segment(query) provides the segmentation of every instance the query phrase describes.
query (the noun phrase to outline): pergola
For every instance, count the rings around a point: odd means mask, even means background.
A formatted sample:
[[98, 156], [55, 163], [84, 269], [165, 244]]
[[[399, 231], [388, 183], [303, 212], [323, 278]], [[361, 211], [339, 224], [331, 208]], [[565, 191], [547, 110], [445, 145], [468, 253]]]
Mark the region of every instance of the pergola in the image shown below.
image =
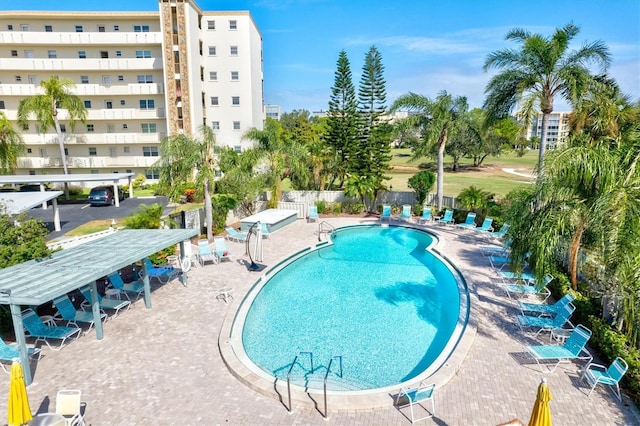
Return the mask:
[[60, 231], [61, 229], [58, 205], [56, 198], [64, 193], [61, 191], [44, 191], [42, 192], [14, 192], [0, 193], [0, 212], [4, 207], [4, 212], [12, 216], [28, 210], [40, 204], [46, 207], [47, 201], [52, 200], [54, 221], [54, 231]]
[[[86, 285], [90, 285], [92, 310], [95, 322], [96, 337], [100, 341], [103, 337], [103, 332], [97, 295], [97, 280], [134, 263], [172, 245], [180, 243], [180, 251], [184, 254], [184, 242], [197, 234], [197, 229], [164, 229], [162, 230], [125, 230], [114, 233], [100, 239], [91, 241], [79, 246], [52, 253], [48, 258], [32, 260], [2, 269], [0, 276], [0, 304], [9, 305], [11, 312], [15, 335], [27, 384], [31, 383], [32, 379], [22, 319], [22, 306], [38, 306]], [[146, 308], [150, 309], [152, 305], [149, 278], [145, 264], [143, 261], [141, 270], [144, 284], [144, 299]], [[183, 274], [183, 283], [186, 284], [186, 275]]]

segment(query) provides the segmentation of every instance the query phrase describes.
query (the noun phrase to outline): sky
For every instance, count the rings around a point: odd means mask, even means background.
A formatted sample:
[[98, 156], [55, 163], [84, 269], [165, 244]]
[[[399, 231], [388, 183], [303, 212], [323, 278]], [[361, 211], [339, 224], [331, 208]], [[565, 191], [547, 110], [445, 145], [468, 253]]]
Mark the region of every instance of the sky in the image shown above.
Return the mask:
[[[350, 63], [354, 85], [357, 90], [366, 53], [373, 44], [381, 52], [389, 106], [400, 95], [412, 92], [433, 98], [444, 90], [455, 96], [466, 96], [471, 108], [483, 106], [485, 85], [496, 71], [483, 72], [483, 65], [490, 52], [506, 48], [518, 48], [518, 44], [504, 39], [508, 31], [517, 27], [549, 37], [558, 28], [572, 22], [581, 29], [569, 49], [577, 49], [584, 44], [600, 40], [608, 45], [612, 59], [608, 72], [634, 101], [640, 99], [640, 0], [451, 0], [447, 1], [419, 0], [198, 0], [197, 5], [204, 11], [242, 10], [250, 12], [263, 38], [264, 76], [264, 103], [279, 105], [283, 112], [304, 109], [311, 111], [327, 110], [340, 50], [345, 50]], [[107, 2], [23, 0], [14, 3], [9, 0], [0, 0], [2, 10], [158, 11], [157, 0], [111, 0]], [[565, 102], [556, 99], [555, 111], [570, 109]]]

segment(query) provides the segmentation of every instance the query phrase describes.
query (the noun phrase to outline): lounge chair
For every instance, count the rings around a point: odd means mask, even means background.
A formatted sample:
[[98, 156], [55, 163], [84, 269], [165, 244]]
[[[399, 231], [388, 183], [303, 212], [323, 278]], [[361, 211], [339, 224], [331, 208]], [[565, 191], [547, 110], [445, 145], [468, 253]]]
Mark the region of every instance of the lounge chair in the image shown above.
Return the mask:
[[[410, 410], [410, 419], [412, 424], [418, 421], [433, 417], [435, 414], [435, 407], [434, 398], [435, 384], [426, 385], [421, 381], [418, 387], [410, 389], [401, 388], [397, 395], [395, 404], [398, 409], [409, 406]], [[413, 408], [415, 405], [419, 406], [429, 415], [415, 419]], [[431, 411], [429, 412], [426, 407], [422, 406], [422, 401], [431, 401]]]
[[208, 261], [212, 261], [215, 265], [218, 261], [216, 255], [212, 252], [208, 240], [198, 240], [198, 255], [199, 261], [202, 266]]
[[421, 217], [416, 220], [418, 224], [430, 222], [433, 220], [432, 215], [432, 211], [430, 207], [428, 207], [424, 209]]
[[[20, 356], [19, 350], [17, 345], [13, 344], [8, 345], [0, 337], [0, 361], [12, 363], [15, 358], [19, 358]], [[37, 355], [39, 359], [41, 348], [31, 347], [27, 347], [27, 353], [29, 358], [35, 357]], [[6, 373], [10, 373], [2, 362], [0, 362], [0, 366]]]
[[493, 220], [493, 219], [489, 217], [486, 217], [480, 227], [478, 227], [474, 228], [475, 231], [482, 232], [489, 232], [493, 231], [493, 226], [492, 228]]
[[248, 233], [239, 231], [234, 228], [230, 227], [226, 227], [225, 230], [227, 233], [227, 239], [231, 241], [244, 242], [247, 240], [247, 234]]
[[309, 207], [309, 212], [307, 220], [307, 222], [311, 222], [312, 221], [317, 222], [319, 219], [317, 206], [314, 205]]
[[[46, 343], [49, 348], [53, 350], [60, 350], [64, 345], [65, 341], [73, 336], [78, 337], [83, 330], [78, 327], [52, 326], [46, 326], [34, 310], [27, 308], [22, 313], [22, 321], [25, 329], [29, 336], [36, 338], [36, 343], [40, 340]], [[60, 346], [56, 348], [51, 345], [49, 341], [52, 339], [61, 340]]]
[[454, 224], [453, 214], [453, 210], [449, 209], [447, 209], [443, 217], [438, 219], [436, 223], [445, 225], [450, 224]]
[[[52, 300], [59, 313], [53, 316], [55, 320], [63, 320], [67, 322], [67, 326], [74, 325], [79, 328], [78, 323], [84, 323], [89, 325], [89, 329], [95, 325], [95, 319], [93, 313], [81, 310], [76, 310], [76, 309], [67, 295], [64, 294]], [[100, 313], [100, 321], [104, 320], [107, 316], [106, 313]]]
[[518, 300], [518, 306], [522, 314], [542, 316], [555, 316], [561, 311], [563, 307], [569, 304], [575, 300], [575, 296], [571, 293], [566, 293], [563, 297], [553, 304], [537, 303], [526, 303]]
[[[153, 265], [149, 258], [144, 258], [143, 261], [146, 265], [147, 273], [150, 278], [154, 278], [158, 279], [162, 283], [166, 283], [170, 281], [179, 275], [181, 271], [177, 269], [172, 266], [164, 265]], [[142, 269], [139, 273], [142, 274]], [[142, 278], [142, 275], [139, 276]]]
[[[128, 300], [123, 300], [112, 298], [107, 297], [103, 297], [97, 292], [97, 297], [99, 305], [101, 310], [113, 310], [116, 317], [122, 309], [126, 310], [131, 306], [131, 302]], [[86, 300], [82, 302], [81, 307], [82, 309], [87, 310], [91, 309], [91, 294], [89, 286], [85, 286], [79, 289], [85, 299]]]
[[519, 314], [516, 317], [516, 322], [522, 330], [529, 328], [537, 329], [535, 336], [544, 331], [550, 332], [554, 329], [558, 329], [563, 328], [564, 325], [568, 323], [572, 326], [569, 319], [575, 310], [575, 307], [569, 303], [562, 308], [554, 318], [546, 317], [534, 316]]
[[475, 228], [476, 226], [475, 221], [476, 213], [474, 212], [468, 212], [466, 219], [464, 223], [456, 224], [457, 229], [458, 228], [465, 229]]
[[389, 205], [383, 205], [382, 210], [382, 212], [380, 218], [380, 222], [381, 222], [385, 219], [388, 221], [390, 221], [391, 217], [391, 206]]
[[57, 392], [56, 401], [56, 413], [64, 417], [67, 425], [70, 426], [84, 426], [85, 424], [81, 408], [81, 390], [61, 390]]
[[[553, 280], [553, 276], [550, 274], [545, 275], [543, 286], [540, 287], [535, 284], [536, 280], [535, 276], [531, 274], [523, 274], [523, 280], [518, 283], [503, 283], [502, 286], [509, 298], [513, 298], [517, 296], [530, 296], [534, 295], [543, 296], [543, 302], [550, 296], [551, 292], [546, 286]], [[513, 274], [511, 273], [501, 271], [501, 274]]]
[[588, 394], [590, 396], [597, 384], [600, 383], [610, 386], [614, 393], [620, 401], [622, 400], [619, 385], [620, 381], [628, 369], [628, 365], [624, 359], [617, 357], [608, 368], [600, 364], [589, 364], [585, 369], [580, 379], [587, 381], [591, 388]]
[[506, 223], [504, 223], [499, 230], [495, 232], [485, 231], [479, 231], [482, 232], [484, 236], [485, 235], [493, 239], [500, 239], [505, 237], [510, 227], [510, 225]]
[[411, 217], [411, 205], [406, 204], [404, 205], [403, 205], [401, 214], [399, 218], [400, 220], [409, 221], [410, 221]]
[[220, 237], [214, 237], [214, 251], [217, 258], [218, 264], [222, 260], [227, 259], [231, 261], [232, 260], [231, 256], [231, 252], [227, 249], [224, 238]]
[[136, 299], [141, 297], [144, 292], [144, 285], [137, 281], [129, 283], [125, 283], [119, 273], [116, 272], [108, 275], [108, 279], [112, 287], [121, 291], [121, 293], [125, 295], [130, 302], [131, 300], [130, 294], [136, 294]]
[[592, 357], [586, 348], [586, 345], [592, 334], [590, 330], [579, 323], [567, 339], [563, 345], [541, 345], [525, 346], [524, 349], [536, 360], [542, 371], [541, 361], [558, 361], [550, 372], [553, 372], [562, 361], [583, 360], [591, 361]]

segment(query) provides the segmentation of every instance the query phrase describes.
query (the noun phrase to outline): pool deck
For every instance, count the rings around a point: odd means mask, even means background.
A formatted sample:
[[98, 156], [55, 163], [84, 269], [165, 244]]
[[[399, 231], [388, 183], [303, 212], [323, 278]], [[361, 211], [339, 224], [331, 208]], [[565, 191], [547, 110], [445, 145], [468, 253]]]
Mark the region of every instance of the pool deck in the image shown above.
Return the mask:
[[[295, 425], [320, 424], [379, 425], [410, 424], [405, 409], [399, 411], [389, 402], [388, 408], [333, 410], [329, 407], [329, 418], [326, 422], [318, 410], [298, 403], [291, 415], [280, 401], [254, 391], [235, 378], [225, 366], [218, 347], [218, 337], [226, 316], [232, 316], [241, 299], [261, 273], [247, 271], [243, 243], [226, 242], [234, 261], [192, 268], [186, 288], [177, 279], [165, 285], [153, 285], [152, 309], [146, 310], [143, 300], [136, 301], [130, 310], [104, 323], [104, 340], [95, 340], [95, 331], [90, 331], [58, 352], [43, 347], [43, 357], [33, 365], [34, 381], [28, 389], [32, 412], [55, 411], [55, 395], [59, 389], [80, 389], [85, 407], [85, 420], [88, 425], [254, 425]], [[547, 379], [553, 397], [551, 408], [554, 425], [640, 425], [640, 413], [627, 396], [621, 404], [606, 387], [598, 386], [590, 397], [575, 368], [578, 364], [562, 364], [555, 372], [544, 374], [524, 356], [523, 344], [548, 344], [548, 335], [535, 339], [519, 330], [514, 318], [518, 308], [495, 283], [495, 273], [476, 247], [489, 243], [470, 232], [448, 226], [426, 225], [442, 239], [437, 248], [459, 267], [472, 293], [472, 314], [477, 330], [468, 354], [453, 377], [435, 392], [436, 417], [420, 424], [457, 425], [496, 425], [517, 418], [527, 424], [535, 400], [536, 388], [542, 377]], [[270, 267], [298, 250], [317, 244], [318, 224], [299, 220], [271, 234], [271, 238], [263, 241], [264, 263]], [[336, 226], [374, 222], [378, 220], [339, 217], [322, 219]], [[235, 299], [229, 305], [215, 298], [216, 288], [232, 286]], [[5, 397], [0, 399], [0, 412], [7, 413]], [[0, 373], [7, 390], [9, 385], [9, 374]]]

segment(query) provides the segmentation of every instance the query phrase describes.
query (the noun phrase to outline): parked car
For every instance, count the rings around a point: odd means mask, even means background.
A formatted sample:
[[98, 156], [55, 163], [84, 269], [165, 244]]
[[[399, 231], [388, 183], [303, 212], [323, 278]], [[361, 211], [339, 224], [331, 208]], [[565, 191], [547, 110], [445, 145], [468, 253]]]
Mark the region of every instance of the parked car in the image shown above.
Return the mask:
[[[39, 192], [41, 191], [40, 186], [40, 184], [26, 184], [21, 186], [20, 185], [19, 192]], [[45, 184], [45, 191], [49, 190], [49, 189]]]
[[[115, 199], [113, 191], [113, 186], [99, 186], [91, 189], [89, 196], [89, 201], [91, 206], [108, 205], [115, 205]], [[118, 198], [120, 202], [125, 198], [125, 194], [123, 190], [118, 186]]]

